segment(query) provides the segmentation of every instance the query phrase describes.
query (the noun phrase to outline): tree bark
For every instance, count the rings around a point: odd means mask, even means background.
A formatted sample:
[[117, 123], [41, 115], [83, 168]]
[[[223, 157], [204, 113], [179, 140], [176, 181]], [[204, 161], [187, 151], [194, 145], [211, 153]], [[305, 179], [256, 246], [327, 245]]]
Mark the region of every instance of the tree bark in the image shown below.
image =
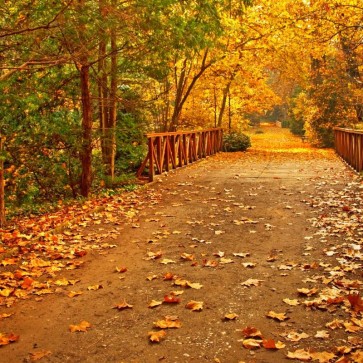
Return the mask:
[[90, 192], [92, 181], [92, 110], [90, 89], [89, 78], [89, 71], [90, 67], [89, 64], [82, 64], [80, 67], [80, 81], [81, 91], [82, 113], [82, 143], [80, 155], [81, 164], [82, 168], [81, 179], [81, 196], [88, 197]]

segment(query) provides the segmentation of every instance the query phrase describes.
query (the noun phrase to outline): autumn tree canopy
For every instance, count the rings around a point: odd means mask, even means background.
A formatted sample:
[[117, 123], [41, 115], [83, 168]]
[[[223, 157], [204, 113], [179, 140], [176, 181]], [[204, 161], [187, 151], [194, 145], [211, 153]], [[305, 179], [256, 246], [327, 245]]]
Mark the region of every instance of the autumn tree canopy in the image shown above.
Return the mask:
[[88, 196], [92, 189], [104, 186], [116, 186], [124, 183], [124, 175], [135, 170], [143, 155], [143, 134], [147, 131], [163, 131], [220, 126], [230, 130], [242, 130], [253, 120], [265, 119], [276, 113], [280, 121], [288, 121], [321, 145], [331, 146], [333, 125], [352, 126], [362, 121], [363, 115], [363, 27], [363, 6], [359, 0], [253, 0], [185, 0], [128, 0], [120, 2], [113, 0], [72, 0], [50, 3], [44, 0], [22, 1], [5, 1], [0, 6], [0, 101], [1, 169], [6, 180], [6, 197], [9, 202], [20, 206], [40, 198], [52, 201], [71, 196]]

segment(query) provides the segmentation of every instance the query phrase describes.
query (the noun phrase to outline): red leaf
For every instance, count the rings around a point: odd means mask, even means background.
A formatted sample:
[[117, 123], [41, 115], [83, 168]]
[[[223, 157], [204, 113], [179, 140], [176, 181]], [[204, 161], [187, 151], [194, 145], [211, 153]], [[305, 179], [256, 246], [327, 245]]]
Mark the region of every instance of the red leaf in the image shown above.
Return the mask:
[[167, 303], [180, 303], [181, 299], [176, 297], [177, 296], [171, 296], [165, 295], [164, 297], [164, 301], [162, 302]]

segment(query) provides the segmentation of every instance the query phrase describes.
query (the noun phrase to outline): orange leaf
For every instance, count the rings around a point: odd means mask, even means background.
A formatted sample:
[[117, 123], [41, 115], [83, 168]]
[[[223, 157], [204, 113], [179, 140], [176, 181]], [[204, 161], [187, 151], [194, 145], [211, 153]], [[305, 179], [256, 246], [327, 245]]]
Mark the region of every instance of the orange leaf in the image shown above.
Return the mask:
[[19, 340], [19, 336], [15, 335], [16, 334], [11, 333], [7, 335], [0, 333], [0, 346], [7, 345], [11, 343], [17, 342]]
[[32, 352], [29, 355], [30, 360], [32, 361], [36, 361], [41, 359], [46, 356], [50, 355], [51, 353], [52, 352], [48, 351], [38, 350], [40, 351]]
[[176, 319], [178, 320], [167, 319], [167, 318], [164, 320], [160, 320], [153, 323], [155, 327], [163, 329], [174, 328], [180, 328], [181, 326], [181, 324], [180, 320]]
[[72, 332], [86, 332], [91, 326], [91, 324], [90, 323], [86, 321], [82, 321], [79, 325], [71, 325], [69, 326], [69, 330]]
[[288, 352], [287, 357], [287, 358], [292, 359], [297, 359], [303, 361], [310, 361], [312, 358], [309, 352], [302, 349], [299, 349], [294, 352]]
[[149, 339], [151, 342], [155, 342], [159, 343], [161, 340], [165, 338], [166, 334], [167, 333], [163, 330], [159, 330], [161, 331], [152, 331], [148, 333], [149, 337]]
[[166, 281], [173, 280], [174, 276], [172, 273], [169, 272], [165, 274], [163, 279]]
[[191, 301], [187, 303], [185, 307], [193, 311], [201, 311], [203, 308], [203, 302], [199, 301], [197, 301], [191, 300]]
[[348, 295], [347, 297], [350, 303], [353, 310], [357, 312], [363, 311], [363, 301], [360, 297], [359, 294], [350, 294], [352, 295]]
[[134, 306], [129, 304], [125, 301], [121, 303], [116, 305], [113, 307], [114, 309], [123, 310], [128, 309], [133, 307]]
[[268, 317], [279, 321], [283, 321], [289, 319], [289, 317], [287, 317], [285, 313], [277, 313], [273, 311], [269, 311], [266, 315]]
[[244, 348], [249, 349], [257, 349], [261, 347], [262, 340], [253, 339], [249, 338], [242, 341]]

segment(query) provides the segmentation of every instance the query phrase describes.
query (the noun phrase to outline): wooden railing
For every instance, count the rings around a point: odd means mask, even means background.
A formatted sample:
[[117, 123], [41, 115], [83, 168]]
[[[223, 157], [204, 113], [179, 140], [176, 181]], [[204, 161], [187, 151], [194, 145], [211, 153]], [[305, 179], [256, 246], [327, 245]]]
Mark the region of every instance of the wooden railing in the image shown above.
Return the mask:
[[155, 174], [160, 174], [171, 169], [175, 169], [194, 162], [200, 159], [214, 154], [222, 150], [222, 146], [223, 132], [221, 128], [214, 128], [200, 131], [189, 131], [161, 133], [155, 133], [146, 135], [148, 139], [148, 153], [136, 175], [140, 178], [148, 163], [149, 179], [152, 182]]
[[358, 172], [363, 171], [363, 131], [341, 128], [334, 128], [335, 138], [335, 148], [338, 155], [342, 157], [348, 164]]

